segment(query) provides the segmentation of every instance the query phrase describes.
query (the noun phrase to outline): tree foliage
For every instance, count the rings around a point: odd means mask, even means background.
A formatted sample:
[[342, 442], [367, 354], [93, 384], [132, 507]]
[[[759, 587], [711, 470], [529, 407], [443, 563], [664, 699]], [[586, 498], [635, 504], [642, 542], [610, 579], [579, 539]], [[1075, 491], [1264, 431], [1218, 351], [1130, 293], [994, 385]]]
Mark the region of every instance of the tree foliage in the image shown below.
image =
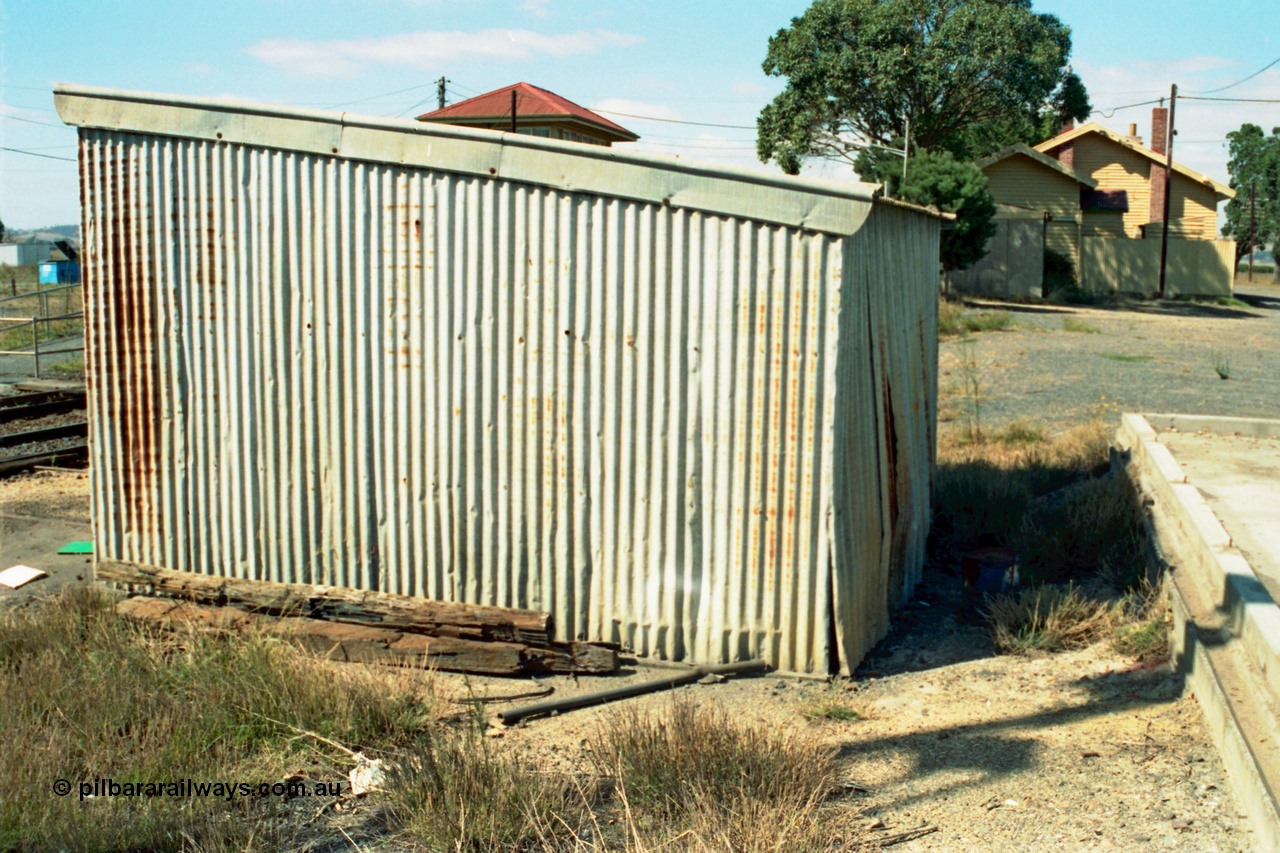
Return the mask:
[[[1226, 220], [1222, 230], [1224, 235], [1235, 239], [1237, 243], [1237, 260], [1255, 251], [1275, 246], [1280, 236], [1280, 127], [1274, 128], [1268, 137], [1258, 125], [1246, 123], [1228, 135], [1230, 158], [1228, 164], [1231, 186], [1238, 194], [1226, 204]], [[1254, 215], [1251, 229], [1250, 210], [1250, 194], [1252, 188]]]
[[896, 195], [902, 200], [956, 214], [955, 223], [943, 232], [940, 250], [943, 267], [948, 270], [964, 269], [981, 259], [985, 252], [985, 245], [996, 229], [991, 219], [995, 212], [995, 203], [988, 189], [986, 176], [974, 163], [958, 159], [948, 151], [936, 152], [923, 151], [911, 160], [907, 177], [899, 182]]
[[1032, 12], [1030, 0], [818, 0], [770, 40], [764, 72], [787, 78], [787, 86], [759, 115], [757, 152], [762, 161], [775, 160], [786, 172], [796, 173], [805, 157], [821, 156], [855, 160], [858, 142], [901, 148], [909, 120], [912, 147], [949, 152], [963, 159], [979, 157], [1017, 141], [1037, 142], [1057, 131], [1063, 119], [1087, 117], [1091, 109], [1082, 81], [1066, 65], [1071, 48], [1070, 30], [1054, 16]]

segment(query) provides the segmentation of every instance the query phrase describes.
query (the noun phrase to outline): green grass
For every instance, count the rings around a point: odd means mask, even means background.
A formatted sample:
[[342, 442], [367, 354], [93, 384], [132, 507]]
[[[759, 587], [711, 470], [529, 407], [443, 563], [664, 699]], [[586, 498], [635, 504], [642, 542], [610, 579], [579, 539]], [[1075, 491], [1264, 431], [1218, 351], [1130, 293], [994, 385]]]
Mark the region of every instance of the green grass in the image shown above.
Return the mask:
[[1168, 653], [1171, 619], [1164, 594], [1144, 582], [1117, 599], [1086, 593], [1072, 583], [1062, 587], [1043, 585], [987, 599], [985, 610], [997, 652], [1023, 654], [1060, 651], [1086, 647], [1107, 639], [1119, 654], [1149, 658], [1165, 657]]
[[[299, 824], [291, 823], [283, 798], [225, 800], [213, 797], [104, 798], [81, 802], [78, 785], [84, 780], [193, 781], [277, 782], [295, 768], [309, 768], [315, 781], [344, 778], [351, 760], [317, 740], [298, 736], [294, 726], [362, 751], [412, 742], [433, 716], [433, 694], [419, 682], [367, 668], [341, 669], [302, 656], [286, 644], [262, 636], [188, 632], [168, 634], [142, 629], [115, 616], [112, 597], [94, 588], [77, 588], [41, 606], [0, 612], [0, 722], [7, 744], [0, 752], [0, 849], [90, 851], [273, 850], [297, 847]], [[53, 784], [60, 779], [73, 783], [71, 795], [53, 796]]]
[[[266, 634], [209, 630], [152, 631], [117, 617], [112, 596], [95, 588], [76, 588], [35, 607], [0, 611], [0, 724], [8, 745], [0, 753], [0, 850], [176, 853], [329, 849], [369, 849], [393, 837], [407, 849], [465, 851], [658, 850], [826, 851], [834, 834], [847, 834], [851, 811], [829, 801], [836, 791], [835, 749], [805, 730], [779, 731], [677, 695], [664, 714], [619, 707], [599, 728], [579, 768], [537, 766], [518, 746], [487, 738], [479, 712], [444, 721], [431, 673], [321, 662]], [[348, 748], [379, 759], [388, 779], [352, 813], [321, 813], [324, 800], [265, 798], [79, 796], [82, 780], [273, 783], [299, 772], [313, 782], [342, 780], [353, 764]], [[848, 719], [843, 703], [831, 702], [822, 719]], [[68, 796], [54, 795], [58, 779], [72, 783]]]
[[1115, 361], [1126, 363], [1140, 363], [1152, 361], [1155, 357], [1150, 355], [1104, 352], [1102, 357]]
[[85, 365], [83, 359], [77, 358], [54, 364], [47, 368], [50, 373], [57, 376], [70, 377], [83, 377], [85, 370]]
[[865, 718], [867, 714], [857, 706], [838, 695], [826, 694], [807, 703], [801, 710], [802, 715], [808, 719], [816, 721], [847, 722], [857, 721]]
[[1099, 330], [1077, 317], [1065, 317], [1062, 324], [1063, 330], [1069, 332], [1091, 334], [1100, 334]]
[[1225, 381], [1231, 378], [1232, 372], [1232, 367], [1229, 357], [1223, 353], [1215, 352], [1212, 357], [1214, 370], [1220, 379]]
[[1214, 305], [1225, 307], [1248, 308], [1252, 307], [1247, 303], [1235, 297], [1231, 296], [1189, 295], [1177, 295], [1173, 297], [1175, 301]]
[[958, 554], [967, 549], [995, 543], [1010, 545], [1022, 534], [1024, 522], [1038, 496], [1087, 479], [1091, 471], [1108, 460], [1109, 428], [1099, 420], [1053, 435], [1035, 423], [1024, 422], [1017, 427], [1018, 434], [1044, 436], [1040, 441], [1007, 442], [1003, 441], [970, 442], [963, 428], [952, 428], [939, 437], [933, 538], [939, 553]]
[[954, 337], [981, 332], [1006, 330], [1014, 326], [1012, 315], [1006, 311], [968, 311], [959, 304], [940, 298], [938, 312], [939, 336], [944, 337]]
[[[32, 348], [35, 340], [33, 329], [31, 325], [16, 326], [10, 323], [0, 322], [0, 350], [19, 350]], [[43, 342], [83, 333], [83, 323], [79, 320], [59, 320], [47, 324], [39, 323], [39, 340]]]
[[25, 290], [39, 287], [38, 263], [24, 266], [0, 265], [0, 297], [11, 295], [11, 285], [15, 283], [19, 293]]

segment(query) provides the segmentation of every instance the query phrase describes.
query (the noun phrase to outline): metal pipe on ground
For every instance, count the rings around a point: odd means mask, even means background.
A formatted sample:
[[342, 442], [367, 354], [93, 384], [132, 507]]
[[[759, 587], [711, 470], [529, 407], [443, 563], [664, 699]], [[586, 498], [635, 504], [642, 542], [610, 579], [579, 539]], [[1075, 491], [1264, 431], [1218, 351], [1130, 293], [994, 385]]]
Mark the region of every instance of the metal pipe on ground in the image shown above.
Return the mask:
[[583, 695], [542, 702], [502, 712], [498, 715], [504, 724], [511, 726], [531, 717], [559, 713], [644, 695], [693, 683], [709, 675], [737, 675], [768, 671], [768, 665], [763, 661], [756, 660], [719, 665], [700, 666], [683, 673], [645, 682]]

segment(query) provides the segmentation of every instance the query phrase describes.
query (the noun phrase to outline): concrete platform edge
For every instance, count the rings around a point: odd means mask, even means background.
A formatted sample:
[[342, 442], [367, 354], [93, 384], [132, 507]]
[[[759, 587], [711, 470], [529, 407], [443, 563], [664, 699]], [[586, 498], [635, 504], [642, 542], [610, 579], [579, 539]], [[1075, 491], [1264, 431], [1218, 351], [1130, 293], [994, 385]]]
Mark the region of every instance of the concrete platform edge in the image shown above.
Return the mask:
[[[1190, 428], [1182, 416], [1124, 414], [1115, 443], [1130, 455], [1125, 470], [1143, 495], [1148, 511], [1149, 531], [1163, 560], [1171, 566], [1169, 589], [1174, 626], [1171, 644], [1173, 659], [1199, 703], [1238, 800], [1263, 851], [1280, 851], [1280, 771], [1276, 706], [1280, 700], [1280, 611], [1239, 551], [1230, 545], [1230, 537], [1196, 490], [1187, 483], [1184, 472], [1159, 441], [1157, 428]], [[1236, 422], [1261, 419], [1197, 418], [1197, 422], [1219, 420], [1220, 428], [1196, 426], [1223, 434], [1257, 434], [1236, 430]], [[1227, 686], [1232, 683], [1263, 687], [1250, 696]]]
[[1280, 807], [1244, 732], [1220, 675], [1202, 641], [1186, 600], [1176, 582], [1169, 585], [1173, 618], [1171, 651], [1177, 670], [1182, 673], [1202, 709], [1213, 742], [1222, 759], [1235, 796], [1258, 840], [1258, 849], [1265, 851], [1280, 851]]

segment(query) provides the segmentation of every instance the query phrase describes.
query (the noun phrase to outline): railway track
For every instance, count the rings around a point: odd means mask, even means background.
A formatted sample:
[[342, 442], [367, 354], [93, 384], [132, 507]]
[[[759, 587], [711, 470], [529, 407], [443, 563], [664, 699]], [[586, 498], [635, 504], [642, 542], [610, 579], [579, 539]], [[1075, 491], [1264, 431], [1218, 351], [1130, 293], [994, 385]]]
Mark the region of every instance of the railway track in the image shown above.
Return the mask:
[[59, 390], [25, 394], [0, 398], [0, 477], [5, 477], [43, 465], [82, 464], [88, 454], [87, 436], [88, 426], [85, 419], [66, 420], [85, 408], [84, 394]]
[[31, 419], [85, 408], [85, 399], [83, 393], [60, 391], [50, 391], [24, 394], [0, 398], [0, 424], [12, 421]]

